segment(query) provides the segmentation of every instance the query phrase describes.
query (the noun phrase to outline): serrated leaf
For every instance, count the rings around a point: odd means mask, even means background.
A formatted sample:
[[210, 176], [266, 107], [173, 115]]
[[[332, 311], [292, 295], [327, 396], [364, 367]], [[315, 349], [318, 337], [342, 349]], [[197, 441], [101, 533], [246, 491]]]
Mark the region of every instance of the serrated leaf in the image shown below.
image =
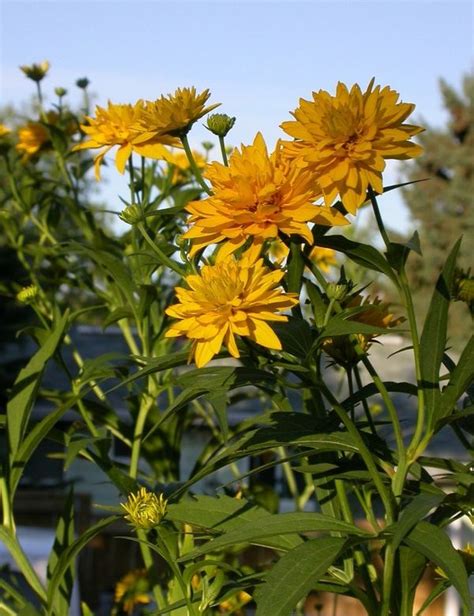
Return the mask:
[[268, 539], [287, 535], [314, 532], [337, 532], [353, 536], [370, 536], [370, 534], [354, 525], [320, 513], [313, 513], [297, 512], [291, 513], [270, 515], [247, 523], [241, 523], [239, 527], [211, 540], [199, 548], [181, 558], [181, 561], [191, 560], [208, 553], [216, 552], [234, 545], [246, 543], [269, 547]]
[[331, 537], [312, 539], [306, 542], [282, 556], [267, 575], [264, 584], [258, 587], [254, 595], [257, 605], [256, 616], [289, 616], [300, 599], [304, 598], [313, 587], [323, 576], [345, 547], [346, 539]]
[[[268, 511], [243, 499], [232, 498], [224, 495], [214, 497], [203, 495], [197, 495], [190, 498], [186, 498], [177, 503], [169, 504], [167, 518], [178, 522], [187, 523], [193, 526], [211, 530], [215, 532], [231, 531], [238, 528], [244, 523], [252, 523], [257, 520], [268, 519], [271, 515]], [[301, 538], [294, 536], [282, 536], [268, 539], [268, 545], [274, 548], [282, 550], [288, 550], [301, 543]]]

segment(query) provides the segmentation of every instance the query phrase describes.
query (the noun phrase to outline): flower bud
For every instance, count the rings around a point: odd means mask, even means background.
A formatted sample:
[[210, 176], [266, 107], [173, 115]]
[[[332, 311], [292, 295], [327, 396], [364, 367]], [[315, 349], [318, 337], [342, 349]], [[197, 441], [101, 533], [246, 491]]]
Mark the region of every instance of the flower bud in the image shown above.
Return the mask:
[[23, 288], [18, 292], [16, 297], [18, 301], [24, 304], [32, 304], [36, 300], [39, 291], [36, 285], [33, 284]]
[[143, 218], [143, 213], [140, 206], [136, 205], [137, 204], [133, 204], [128, 206], [119, 214], [119, 218], [124, 222], [128, 224], [133, 225], [137, 224], [143, 221], [144, 217]]
[[214, 145], [212, 142], [207, 141], [203, 141], [201, 144], [204, 150], [209, 151], [212, 149], [213, 149]]
[[61, 98], [65, 96], [67, 94], [67, 90], [64, 88], [60, 87], [56, 87], [54, 90], [54, 91], [57, 96]]
[[136, 494], [130, 494], [126, 503], [121, 503], [122, 508], [127, 512], [125, 519], [133, 526], [140, 529], [149, 530], [160, 524], [166, 513], [167, 501], [162, 493], [158, 496], [145, 488], [141, 488]]
[[329, 300], [341, 301], [345, 298], [348, 291], [348, 285], [345, 284], [329, 283], [326, 288], [326, 294]]
[[49, 62], [45, 60], [39, 64], [23, 65], [19, 67], [24, 73], [28, 78], [36, 82], [40, 82], [46, 75], [50, 67]]
[[86, 89], [88, 86], [90, 82], [86, 77], [82, 78], [81, 78], [76, 81], [76, 86], [82, 89]]
[[209, 116], [207, 120], [207, 125], [204, 126], [217, 136], [221, 137], [225, 137], [228, 133], [233, 127], [237, 118], [231, 117], [226, 114], [215, 113]]

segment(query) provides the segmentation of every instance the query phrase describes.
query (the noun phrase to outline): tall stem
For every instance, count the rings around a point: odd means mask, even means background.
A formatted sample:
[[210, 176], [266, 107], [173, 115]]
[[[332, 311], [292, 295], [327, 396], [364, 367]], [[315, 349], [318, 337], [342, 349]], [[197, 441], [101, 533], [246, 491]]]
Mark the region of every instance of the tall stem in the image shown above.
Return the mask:
[[210, 189], [205, 182], [201, 172], [197, 165], [191, 150], [187, 136], [188, 135], [182, 135], [181, 138], [182, 143], [187, 157], [194, 175], [196, 179], [203, 189], [210, 196], [212, 193]]
[[228, 161], [224, 138], [223, 136], [219, 135], [219, 141], [223, 162], [225, 166], [228, 166]]

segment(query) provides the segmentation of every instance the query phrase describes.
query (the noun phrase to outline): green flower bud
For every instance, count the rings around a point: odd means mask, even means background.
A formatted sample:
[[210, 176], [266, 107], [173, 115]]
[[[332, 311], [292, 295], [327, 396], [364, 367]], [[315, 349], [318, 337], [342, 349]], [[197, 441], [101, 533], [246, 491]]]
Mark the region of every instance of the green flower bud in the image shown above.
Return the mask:
[[119, 218], [124, 222], [131, 225], [135, 225], [144, 220], [143, 213], [140, 206], [133, 204], [128, 206], [119, 214]]
[[204, 126], [217, 136], [221, 137], [225, 137], [228, 133], [233, 127], [237, 118], [231, 117], [226, 114], [215, 113], [209, 116], [207, 120], [207, 125]]
[[90, 82], [87, 78], [81, 78], [76, 81], [76, 86], [82, 89], [86, 89], [88, 86]]
[[346, 297], [348, 290], [348, 285], [345, 284], [329, 283], [326, 289], [326, 294], [329, 300], [341, 301]]
[[49, 61], [44, 61], [39, 64], [25, 65], [19, 67], [24, 73], [28, 78], [36, 82], [40, 82], [46, 75], [50, 67]]
[[201, 144], [204, 150], [209, 151], [214, 147], [214, 144], [211, 142], [207, 141], [203, 141], [202, 144]]
[[458, 281], [457, 288], [456, 299], [466, 302], [468, 304], [474, 303], [474, 278], [464, 278]]
[[55, 94], [59, 97], [63, 97], [67, 94], [67, 90], [64, 88], [60, 87], [56, 87], [54, 90]]

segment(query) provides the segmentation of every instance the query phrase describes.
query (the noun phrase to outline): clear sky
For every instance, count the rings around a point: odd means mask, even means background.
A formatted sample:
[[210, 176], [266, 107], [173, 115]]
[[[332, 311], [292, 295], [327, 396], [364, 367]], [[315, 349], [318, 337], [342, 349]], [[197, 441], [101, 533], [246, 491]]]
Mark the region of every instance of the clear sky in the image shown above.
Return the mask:
[[[18, 69], [19, 65], [48, 59], [52, 66], [45, 88], [51, 92], [56, 85], [77, 93], [74, 83], [78, 77], [88, 76], [97, 102], [133, 102], [139, 98], [153, 99], [180, 86], [195, 85], [198, 89], [210, 88], [213, 102], [222, 102], [221, 111], [238, 117], [230, 138], [232, 144], [249, 143], [259, 129], [271, 145], [282, 134], [279, 125], [297, 105], [300, 97], [310, 98], [312, 90], [326, 89], [332, 92], [338, 80], [351, 84], [357, 81], [363, 88], [374, 75], [377, 83], [390, 86], [399, 91], [403, 100], [417, 104], [414, 119], [440, 125], [445, 119], [438, 87], [439, 76], [458, 87], [463, 74], [472, 68], [473, 36], [473, 4], [463, 0], [437, 1], [420, 0], [364, 1], [268, 1], [264, 2], [219, 0], [208, 2], [198, 0], [150, 1], [0, 0], [0, 31], [1, 59], [0, 104], [21, 102], [31, 95], [33, 85]], [[391, 227], [407, 229], [407, 216], [399, 197], [391, 192], [381, 202]], [[123, 186], [113, 169], [106, 173], [105, 196], [112, 201]], [[201, 127], [191, 133], [191, 140], [196, 145], [211, 135]], [[393, 167], [386, 179], [387, 184], [398, 180], [398, 173]]]

